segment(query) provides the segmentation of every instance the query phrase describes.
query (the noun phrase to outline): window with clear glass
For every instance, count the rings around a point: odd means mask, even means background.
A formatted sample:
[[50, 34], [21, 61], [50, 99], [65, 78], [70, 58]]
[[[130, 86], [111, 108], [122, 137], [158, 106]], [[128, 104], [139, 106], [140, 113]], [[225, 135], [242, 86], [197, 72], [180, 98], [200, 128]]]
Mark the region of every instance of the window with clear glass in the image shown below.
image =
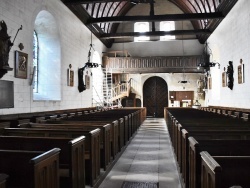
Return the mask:
[[33, 92], [36, 93], [38, 92], [38, 58], [39, 48], [38, 37], [36, 31], [34, 31], [33, 34]]
[[[60, 49], [61, 49], [59, 33], [59, 28], [55, 19], [51, 13], [45, 10], [41, 10], [38, 14], [34, 23], [33, 44], [33, 63], [36, 68], [33, 80], [34, 80], [33, 87], [33, 101], [57, 101], [61, 100], [61, 81], [62, 83], [61, 74], [61, 53]], [[48, 27], [50, 29], [44, 29]]]
[[[168, 31], [175, 30], [175, 22], [173, 21], [163, 21], [161, 22], [160, 23], [160, 31]], [[175, 39], [175, 36], [173, 35], [164, 35], [166, 36], [161, 36], [160, 39], [162, 41], [171, 40]]]
[[[139, 33], [148, 32], [149, 30], [149, 22], [136, 22], [134, 25], [134, 32], [141, 32]], [[142, 36], [138, 37], [134, 37], [134, 42], [140, 42], [147, 41], [151, 38], [146, 36], [145, 36]]]

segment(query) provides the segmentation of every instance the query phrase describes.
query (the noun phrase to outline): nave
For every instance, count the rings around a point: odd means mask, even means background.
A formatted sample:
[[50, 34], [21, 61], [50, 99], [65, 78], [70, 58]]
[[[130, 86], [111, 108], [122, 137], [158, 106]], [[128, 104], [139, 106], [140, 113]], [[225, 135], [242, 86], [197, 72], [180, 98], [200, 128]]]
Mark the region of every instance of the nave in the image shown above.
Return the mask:
[[152, 188], [181, 188], [181, 185], [178, 171], [177, 170], [176, 161], [173, 154], [172, 145], [170, 141], [169, 133], [167, 129], [165, 120], [162, 118], [147, 118], [138, 130], [136, 134], [131, 141], [112, 169], [98, 188], [143, 188], [147, 187]]

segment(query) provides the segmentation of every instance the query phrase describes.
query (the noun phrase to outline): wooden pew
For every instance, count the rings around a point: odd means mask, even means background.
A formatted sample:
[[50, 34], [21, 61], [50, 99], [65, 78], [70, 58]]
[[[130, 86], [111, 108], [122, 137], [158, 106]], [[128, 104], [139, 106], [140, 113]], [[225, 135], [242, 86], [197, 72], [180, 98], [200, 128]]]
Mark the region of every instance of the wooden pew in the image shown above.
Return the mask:
[[247, 113], [242, 113], [242, 117], [241, 117], [244, 121], [248, 121], [249, 119], [249, 114]]
[[[81, 115], [75, 115], [78, 113], [71, 114], [70, 117], [68, 115], [68, 119], [71, 119], [73, 121], [90, 121], [93, 123], [92, 121], [96, 121], [100, 122], [107, 121], [107, 123], [114, 120], [114, 118], [116, 118], [125, 114], [129, 115], [127, 117], [123, 117], [118, 119], [118, 127], [112, 128], [112, 133], [113, 133], [111, 137], [112, 141], [112, 157], [114, 158], [118, 152], [119, 151], [121, 151], [121, 149], [131, 137], [133, 133], [139, 126], [141, 121], [144, 117], [143, 114], [146, 110], [144, 108], [140, 109], [141, 108], [131, 108], [129, 109], [123, 109], [106, 111], [92, 114], [85, 115], [84, 116], [82, 112]], [[50, 121], [57, 123], [58, 117], [57, 119], [55, 118], [40, 117], [38, 122], [43, 123]], [[118, 139], [118, 142], [114, 141]], [[129, 113], [133, 113], [131, 114], [127, 114]], [[62, 120], [65, 121], [65, 119]], [[51, 117], [51, 113], [50, 116]]]
[[[120, 129], [119, 130], [119, 137], [118, 141], [119, 147], [118, 145], [119, 152], [121, 149], [131, 137], [133, 133], [137, 130], [140, 125], [145, 119], [145, 115], [146, 109], [144, 108], [121, 108], [123, 109], [118, 109], [106, 111], [104, 111], [96, 113], [88, 113], [87, 116], [85, 112], [78, 112], [70, 113], [70, 115], [66, 117], [69, 118], [74, 118], [72, 119], [79, 118], [83, 119], [86, 121], [100, 121], [107, 120], [111, 121], [116, 120], [118, 119], [119, 123], [118, 125]], [[47, 117], [40, 118], [39, 121], [41, 123], [45, 123], [45, 121], [49, 120], [53, 121], [59, 118], [48, 118], [48, 116], [52, 117], [52, 114], [48, 115], [47, 113]], [[124, 126], [121, 120], [119, 119], [123, 118], [124, 124]], [[124, 132], [125, 130], [125, 134], [121, 134], [122, 130]], [[129, 117], [124, 117], [127, 115]], [[124, 131], [123, 130], [123, 125], [124, 127]], [[122, 125], [121, 129], [120, 125]]]
[[114, 115], [111, 116], [113, 117], [105, 117], [104, 115], [100, 116], [101, 115], [95, 116], [90, 115], [86, 115], [84, 116], [72, 117], [72, 118], [54, 122], [47, 121], [47, 123], [56, 123], [79, 124], [84, 123], [90, 125], [102, 124], [106, 124], [110, 123], [111, 125], [111, 136], [112, 148], [111, 146], [112, 157], [115, 158], [115, 157], [122, 148], [123, 147], [125, 146], [125, 133], [128, 132], [127, 129], [126, 131], [128, 123], [126, 121], [128, 120], [127, 119], [123, 117], [122, 118], [118, 118]]
[[6, 188], [6, 184], [7, 178], [10, 177], [6, 174], [0, 174], [0, 188]]
[[242, 113], [238, 111], [234, 111], [232, 115], [231, 113], [231, 117], [234, 118], [241, 118], [242, 114]]
[[174, 130], [173, 133], [174, 143], [174, 147], [176, 151], [177, 160], [178, 162], [181, 161], [180, 155], [182, 148], [181, 142], [182, 136], [181, 130], [184, 128], [187, 130], [200, 130], [204, 131], [211, 130], [250, 130], [250, 125], [242, 125], [234, 124], [234, 122], [229, 123], [225, 124], [216, 123], [216, 121], [215, 119], [215, 123], [185, 123], [183, 127], [177, 120], [175, 123], [173, 129]]
[[189, 136], [191, 136], [198, 140], [206, 140], [204, 139], [211, 140], [217, 139], [232, 140], [250, 140], [250, 130], [209, 130], [205, 131], [199, 130], [190, 130], [188, 131], [184, 129], [181, 130], [182, 134], [182, 139], [180, 144], [182, 145], [182, 153], [181, 151], [182, 159], [182, 166], [183, 170], [182, 170], [184, 181], [185, 183], [189, 185], [189, 154], [189, 139], [188, 141]]
[[85, 137], [83, 136], [74, 139], [68, 138], [36, 137], [31, 137], [9, 136], [0, 136], [0, 149], [11, 150], [18, 150], [41, 151], [46, 151], [52, 148], [59, 148], [61, 149], [59, 158], [59, 162], [61, 185], [60, 187], [75, 188], [85, 188], [85, 164], [84, 151]]
[[10, 122], [1, 122], [0, 125], [0, 129], [3, 128], [10, 128]]
[[[171, 113], [167, 116], [173, 119], [170, 122], [170, 124], [172, 131], [171, 139], [177, 156], [177, 161], [179, 162], [180, 168], [181, 173], [183, 173], [184, 181], [187, 185], [189, 180], [188, 177], [188, 170], [187, 172], [188, 166], [186, 156], [188, 153], [188, 143], [185, 137], [188, 132], [184, 133], [180, 132], [183, 128], [187, 129], [189, 132], [195, 130], [203, 132], [203, 136], [208, 136], [205, 132], [212, 130], [216, 131], [217, 130], [227, 130], [225, 131], [232, 130], [249, 130], [249, 123], [243, 123], [240, 121], [235, 119], [231, 119], [221, 116], [217, 114], [209, 113], [195, 110], [193, 109], [184, 109], [186, 110], [178, 109], [169, 109]], [[245, 139], [236, 133], [232, 136], [234, 140], [237, 136], [237, 139]], [[223, 135], [222, 139], [230, 139], [231, 135]], [[185, 139], [181, 140], [183, 136]], [[181, 123], [180, 125], [179, 120]]]
[[201, 151], [202, 163], [201, 177], [202, 176], [201, 182], [202, 182], [201, 188], [206, 188], [210, 187], [215, 188], [228, 188], [234, 186], [249, 187], [250, 183], [249, 175], [250, 163], [250, 156], [211, 156], [208, 152], [204, 151], [202, 153]]
[[210, 155], [215, 156], [250, 156], [250, 140], [221, 140], [223, 139], [215, 140], [197, 140], [193, 137], [189, 137], [189, 169], [189, 186], [190, 188], [197, 187], [201, 187], [201, 157], [200, 152], [205, 151], [209, 152]]
[[[100, 159], [101, 166], [105, 171], [109, 165], [111, 161], [111, 137], [110, 139], [111, 133], [111, 124], [104, 124], [106, 123], [100, 124], [90, 124], [83, 122], [82, 123], [72, 122], [72, 124], [70, 124], [69, 125], [70, 121], [59, 121], [58, 124], [53, 124], [45, 123], [47, 124], [40, 123], [36, 123], [20, 124], [19, 127], [22, 128], [28, 128], [57, 129], [77, 129], [86, 130], [90, 131], [95, 129], [98, 128], [100, 129]], [[63, 122], [68, 124], [63, 124], [62, 124]]]
[[96, 129], [91, 131], [79, 130], [80, 129], [75, 130], [69, 129], [71, 130], [55, 129], [44, 129], [24, 128], [4, 128], [3, 131], [3, 135], [8, 136], [20, 136], [29, 137], [27, 136], [36, 137], [53, 137], [72, 138], [76, 138], [80, 136], [85, 136], [85, 167], [86, 171], [85, 176], [85, 182], [86, 184], [90, 184], [92, 187], [96, 183], [100, 175], [100, 129]]
[[119, 138], [119, 133], [122, 132], [122, 127], [124, 127], [123, 124], [119, 124], [119, 121], [117, 120], [95, 120], [91, 121], [89, 120], [85, 120], [81, 118], [71, 118], [69, 119], [57, 121], [47, 121], [44, 123], [49, 124], [53, 124], [51, 123], [58, 124], [66, 124], [70, 125], [77, 124], [83, 124], [86, 126], [90, 126], [105, 125], [109, 124], [111, 125], [110, 130], [111, 135], [110, 133], [111, 151], [111, 156], [114, 160], [115, 157], [118, 153], [120, 149], [119, 148], [118, 141], [120, 137]]
[[3, 119], [5, 120], [0, 120], [0, 124], [4, 125], [5, 123], [10, 125], [9, 126], [9, 127], [16, 128], [19, 124], [23, 123], [27, 123], [30, 122], [30, 119]]
[[38, 151], [32, 151], [10, 150], [0, 150], [0, 170], [9, 175], [7, 183], [7, 188], [17, 188], [15, 187], [22, 188], [59, 188], [59, 156], [60, 148], [55, 148], [46, 152]]

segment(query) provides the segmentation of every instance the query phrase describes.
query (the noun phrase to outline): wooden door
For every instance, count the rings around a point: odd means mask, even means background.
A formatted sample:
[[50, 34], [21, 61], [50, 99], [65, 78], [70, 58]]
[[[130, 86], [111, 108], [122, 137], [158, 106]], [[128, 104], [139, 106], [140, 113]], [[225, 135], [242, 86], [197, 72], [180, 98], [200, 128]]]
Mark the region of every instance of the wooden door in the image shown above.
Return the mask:
[[147, 108], [147, 116], [158, 117], [164, 117], [164, 107], [167, 107], [168, 105], [168, 88], [167, 84], [164, 79], [163, 79], [159, 77], [155, 76], [146, 80], [143, 86], [143, 106]]

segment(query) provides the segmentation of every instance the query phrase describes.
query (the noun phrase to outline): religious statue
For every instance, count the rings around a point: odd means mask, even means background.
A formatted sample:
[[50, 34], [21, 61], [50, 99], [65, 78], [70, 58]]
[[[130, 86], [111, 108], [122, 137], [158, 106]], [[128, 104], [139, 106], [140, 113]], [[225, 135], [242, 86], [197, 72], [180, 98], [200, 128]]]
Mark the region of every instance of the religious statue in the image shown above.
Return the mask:
[[13, 45], [13, 44], [10, 40], [10, 36], [8, 36], [7, 31], [7, 27], [6, 23], [2, 20], [0, 23], [0, 68], [8, 70], [12, 69], [11, 67], [10, 69], [8, 62], [9, 58], [9, 54], [10, 50]]
[[228, 86], [232, 91], [233, 87], [234, 81], [233, 75], [234, 73], [233, 66], [233, 62], [231, 61], [229, 61], [229, 65], [227, 67], [227, 71], [226, 71], [228, 79]]

